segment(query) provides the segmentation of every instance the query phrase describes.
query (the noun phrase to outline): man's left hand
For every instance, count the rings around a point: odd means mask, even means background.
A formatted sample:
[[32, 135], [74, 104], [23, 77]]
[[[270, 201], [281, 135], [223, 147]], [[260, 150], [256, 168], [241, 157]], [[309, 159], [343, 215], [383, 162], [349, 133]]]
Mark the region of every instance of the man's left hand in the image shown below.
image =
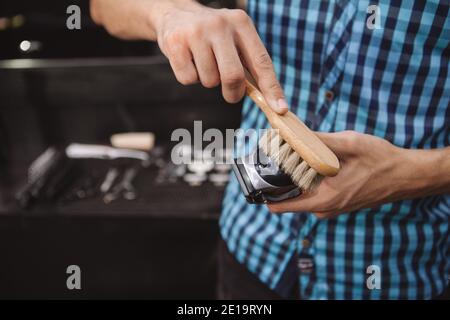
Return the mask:
[[410, 150], [397, 147], [385, 140], [377, 137], [352, 131], [344, 131], [337, 133], [317, 133], [324, 143], [332, 149], [340, 160], [341, 170], [335, 177], [326, 177], [316, 189], [309, 193], [282, 202], [269, 204], [270, 211], [275, 213], [292, 212], [313, 212], [318, 218], [331, 218], [345, 212], [349, 212], [363, 208], [372, 208], [388, 202], [425, 195], [436, 190], [430, 187], [437, 172], [433, 172], [432, 161], [439, 162], [439, 156], [438, 151]]

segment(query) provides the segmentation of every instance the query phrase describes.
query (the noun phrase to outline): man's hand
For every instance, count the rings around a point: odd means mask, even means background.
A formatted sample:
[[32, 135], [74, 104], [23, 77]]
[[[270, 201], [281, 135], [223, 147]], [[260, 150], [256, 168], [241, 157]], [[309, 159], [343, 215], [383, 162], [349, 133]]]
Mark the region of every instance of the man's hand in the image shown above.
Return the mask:
[[340, 160], [341, 170], [337, 176], [325, 178], [316, 190], [311, 193], [281, 202], [267, 205], [273, 213], [292, 212], [313, 212], [318, 218], [329, 218], [334, 217], [341, 213], [354, 211], [358, 209], [375, 207], [388, 202], [425, 196], [433, 194], [450, 192], [450, 148], [435, 150], [409, 150], [396, 147], [387, 141], [370, 135], [357, 133], [352, 131], [346, 131], [338, 133], [318, 133], [319, 137], [334, 151]]
[[111, 34], [124, 39], [139, 39], [156, 40], [162, 51], [169, 60], [176, 77], [179, 82], [186, 85], [195, 83], [200, 81], [204, 86], [210, 88], [221, 84], [223, 96], [227, 102], [234, 103], [239, 102], [245, 93], [244, 67], [248, 69], [255, 79], [260, 89], [268, 102], [275, 111], [281, 114], [285, 113], [288, 108], [283, 91], [276, 77], [271, 59], [248, 15], [243, 10], [214, 9], [203, 6], [192, 0], [91, 0], [91, 14], [94, 21], [104, 26]]

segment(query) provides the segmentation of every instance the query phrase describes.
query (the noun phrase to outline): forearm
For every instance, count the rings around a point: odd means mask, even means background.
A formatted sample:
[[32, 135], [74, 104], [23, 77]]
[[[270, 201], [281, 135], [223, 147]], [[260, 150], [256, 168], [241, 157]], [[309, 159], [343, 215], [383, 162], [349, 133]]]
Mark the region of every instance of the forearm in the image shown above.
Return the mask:
[[426, 196], [436, 194], [441, 194], [450, 193], [450, 147], [445, 148], [428, 150], [405, 150], [404, 153], [404, 184], [405, 190], [408, 194], [408, 198], [412, 198]]
[[113, 4], [111, 0], [90, 0], [90, 10], [92, 19], [98, 24], [104, 27], [111, 34], [122, 39], [133, 40], [144, 40], [157, 41], [157, 26], [161, 18], [165, 16], [174, 6], [184, 6], [197, 5], [194, 0], [135, 0], [131, 1], [127, 0], [114, 0]]

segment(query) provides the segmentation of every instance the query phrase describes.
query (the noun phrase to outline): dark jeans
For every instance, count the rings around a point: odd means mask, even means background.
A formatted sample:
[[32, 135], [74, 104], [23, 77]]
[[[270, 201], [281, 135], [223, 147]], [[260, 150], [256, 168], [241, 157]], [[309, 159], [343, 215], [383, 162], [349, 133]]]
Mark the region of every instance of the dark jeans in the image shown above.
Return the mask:
[[218, 286], [217, 299], [235, 300], [278, 300], [283, 298], [264, 284], [243, 265], [239, 263], [229, 251], [224, 241], [220, 239], [218, 247]]
[[[218, 247], [218, 276], [217, 299], [233, 300], [247, 300], [251, 299], [258, 300], [274, 300], [283, 299], [282, 297], [262, 283], [255, 275], [248, 271], [246, 267], [238, 262], [229, 251], [224, 241], [220, 239]], [[435, 298], [441, 300], [450, 300], [450, 285], [441, 295]], [[295, 291], [290, 299], [296, 299], [296, 293]]]

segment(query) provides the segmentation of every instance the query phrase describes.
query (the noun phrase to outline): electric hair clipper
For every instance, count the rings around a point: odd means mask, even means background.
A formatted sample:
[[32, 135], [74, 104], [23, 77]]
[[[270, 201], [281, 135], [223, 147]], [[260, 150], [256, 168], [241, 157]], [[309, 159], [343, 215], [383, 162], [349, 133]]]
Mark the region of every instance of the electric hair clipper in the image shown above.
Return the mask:
[[301, 190], [293, 183], [290, 177], [286, 174], [258, 147], [253, 152], [246, 156], [240, 158], [234, 159], [232, 166], [234, 172], [240, 184], [242, 190], [248, 202], [256, 204], [281, 201], [301, 195]]

